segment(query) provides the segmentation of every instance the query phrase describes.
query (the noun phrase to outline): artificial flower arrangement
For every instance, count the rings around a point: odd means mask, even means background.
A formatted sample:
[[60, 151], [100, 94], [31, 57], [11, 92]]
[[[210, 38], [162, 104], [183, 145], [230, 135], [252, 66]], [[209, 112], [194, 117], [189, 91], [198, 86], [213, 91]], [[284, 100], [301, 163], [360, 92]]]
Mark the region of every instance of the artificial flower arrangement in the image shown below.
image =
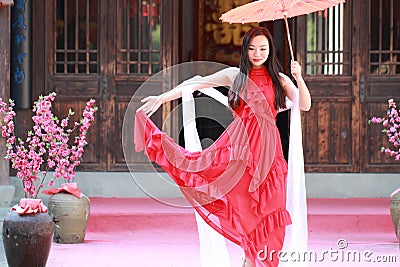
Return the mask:
[[373, 123], [378, 124], [382, 124], [383, 128], [382, 132], [386, 134], [388, 138], [388, 141], [392, 144], [393, 148], [381, 146], [380, 153], [384, 153], [389, 156], [394, 158], [396, 161], [400, 161], [400, 118], [399, 116], [400, 110], [397, 109], [396, 102], [392, 99], [388, 99], [388, 108], [386, 112], [387, 117], [374, 117], [368, 121], [369, 124]]
[[[10, 99], [8, 105], [0, 97], [0, 114], [3, 115], [1, 123], [2, 129], [2, 137], [6, 138], [7, 154], [5, 158], [11, 161], [11, 167], [17, 171], [16, 177], [20, 179], [24, 187], [25, 198], [20, 200], [20, 204], [13, 207], [19, 214], [33, 213], [38, 212], [47, 212], [47, 209], [40, 200], [37, 200], [38, 193], [44, 187], [48, 171], [54, 170], [54, 177], [57, 179], [63, 178], [66, 183], [70, 183], [74, 180], [76, 166], [80, 164], [84, 149], [87, 144], [87, 132], [91, 124], [94, 120], [94, 115], [98, 108], [95, 105], [95, 100], [91, 99], [87, 102], [80, 122], [75, 122], [72, 128], [67, 128], [74, 113], [70, 108], [68, 115], [64, 119], [60, 120], [51, 112], [52, 104], [57, 94], [54, 91], [46, 96], [40, 96], [38, 100], [34, 103], [32, 119], [34, 123], [33, 129], [27, 132], [27, 136], [25, 141], [15, 136], [14, 121], [15, 114], [14, 109], [14, 102]], [[48, 183], [50, 187], [54, 185], [55, 179], [50, 179]], [[72, 141], [72, 133], [79, 130]]]

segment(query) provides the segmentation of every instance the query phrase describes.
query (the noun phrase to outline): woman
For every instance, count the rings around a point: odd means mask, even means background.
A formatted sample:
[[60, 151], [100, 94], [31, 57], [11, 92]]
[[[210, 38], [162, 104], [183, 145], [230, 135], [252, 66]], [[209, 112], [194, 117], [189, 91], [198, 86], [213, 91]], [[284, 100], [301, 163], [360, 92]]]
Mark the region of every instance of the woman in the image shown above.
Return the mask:
[[[280, 138], [276, 123], [277, 110], [285, 108], [285, 96], [292, 100], [297, 96], [301, 110], [310, 110], [311, 98], [307, 87], [301, 75], [301, 66], [296, 62], [291, 62], [291, 73], [296, 81], [298, 87], [285, 75], [281, 72], [271, 34], [266, 28], [256, 27], [248, 30], [243, 39], [239, 68], [227, 68], [208, 76], [202, 77], [197, 76], [186, 81], [172, 90], [158, 96], [151, 96], [142, 100], [143, 104], [137, 111], [135, 125], [135, 145], [137, 151], [145, 150], [150, 160], [157, 162], [177, 183], [186, 197], [210, 226], [243, 248], [248, 266], [277, 266], [279, 262], [277, 252], [282, 249], [286, 226], [291, 223], [290, 216], [285, 207], [286, 199], [285, 190], [286, 186], [287, 164], [283, 156]], [[234, 120], [212, 146], [200, 152], [189, 152], [176, 144], [155, 126], [147, 116], [151, 116], [161, 104], [181, 97], [183, 90], [201, 90], [213, 86], [227, 86], [231, 88], [228, 95], [229, 105], [233, 112]]]

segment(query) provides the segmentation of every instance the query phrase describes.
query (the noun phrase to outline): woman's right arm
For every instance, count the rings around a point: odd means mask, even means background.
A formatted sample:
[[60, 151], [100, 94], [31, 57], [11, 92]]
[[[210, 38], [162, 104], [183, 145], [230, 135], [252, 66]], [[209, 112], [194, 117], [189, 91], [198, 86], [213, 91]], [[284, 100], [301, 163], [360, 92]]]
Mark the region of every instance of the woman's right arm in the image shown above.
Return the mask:
[[231, 67], [219, 71], [213, 74], [204, 77], [200, 76], [196, 76], [185, 81], [173, 89], [166, 92], [157, 96], [148, 96], [140, 101], [144, 104], [138, 108], [136, 112], [143, 111], [147, 116], [151, 116], [162, 104], [182, 97], [182, 90], [186, 90], [191, 89], [194, 93], [194, 91], [206, 88], [221, 86], [227, 86], [231, 87], [236, 76], [239, 72], [238, 68]]

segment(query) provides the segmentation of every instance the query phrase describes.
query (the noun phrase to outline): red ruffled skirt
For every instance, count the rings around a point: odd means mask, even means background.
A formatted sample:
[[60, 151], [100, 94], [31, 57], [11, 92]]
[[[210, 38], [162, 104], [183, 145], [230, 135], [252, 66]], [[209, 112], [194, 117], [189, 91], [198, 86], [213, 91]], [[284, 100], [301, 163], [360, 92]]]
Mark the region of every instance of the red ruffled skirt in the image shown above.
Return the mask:
[[275, 117], [264, 109], [257, 113], [244, 108], [216, 141], [208, 148], [199, 152], [190, 152], [177, 144], [165, 133], [159, 130], [157, 126], [142, 112], [136, 112], [134, 138], [136, 152], [143, 151], [150, 160], [161, 166], [180, 187], [181, 191], [208, 224], [227, 238], [241, 246], [245, 253], [246, 257], [263, 265], [274, 266], [278, 264], [277, 253], [273, 257], [273, 262], [269, 262], [269, 253], [273, 250], [277, 252], [282, 248], [285, 226], [291, 223], [290, 216], [286, 209], [286, 186], [287, 164], [283, 156], [279, 132], [275, 123]]

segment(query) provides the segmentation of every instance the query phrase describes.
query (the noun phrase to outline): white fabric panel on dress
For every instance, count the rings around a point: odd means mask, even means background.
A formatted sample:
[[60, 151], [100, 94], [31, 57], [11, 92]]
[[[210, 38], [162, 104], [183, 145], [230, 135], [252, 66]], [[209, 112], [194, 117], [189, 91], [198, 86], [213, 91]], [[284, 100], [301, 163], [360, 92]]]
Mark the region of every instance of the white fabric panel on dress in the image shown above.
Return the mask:
[[[307, 252], [308, 246], [308, 230], [307, 213], [306, 190], [305, 184], [304, 161], [303, 155], [302, 136], [301, 120], [299, 104], [299, 94], [298, 90], [294, 100], [292, 101], [287, 101], [287, 107], [291, 109], [290, 116], [290, 126], [289, 149], [288, 167], [287, 188], [286, 194], [287, 198], [286, 207], [292, 218], [292, 224], [287, 226], [284, 240], [283, 251], [289, 252], [285, 254], [289, 256], [292, 252], [297, 253]], [[308, 266], [308, 262], [302, 262], [280, 261], [279, 267], [288, 266]]]
[[[230, 267], [230, 257], [226, 245], [225, 238], [206, 223], [200, 215], [195, 210], [195, 214], [199, 236], [201, 265], [203, 267]], [[184, 133], [185, 149], [193, 152], [202, 150], [201, 143], [199, 138], [195, 121], [195, 108], [192, 90], [184, 90], [182, 92], [182, 104]]]

